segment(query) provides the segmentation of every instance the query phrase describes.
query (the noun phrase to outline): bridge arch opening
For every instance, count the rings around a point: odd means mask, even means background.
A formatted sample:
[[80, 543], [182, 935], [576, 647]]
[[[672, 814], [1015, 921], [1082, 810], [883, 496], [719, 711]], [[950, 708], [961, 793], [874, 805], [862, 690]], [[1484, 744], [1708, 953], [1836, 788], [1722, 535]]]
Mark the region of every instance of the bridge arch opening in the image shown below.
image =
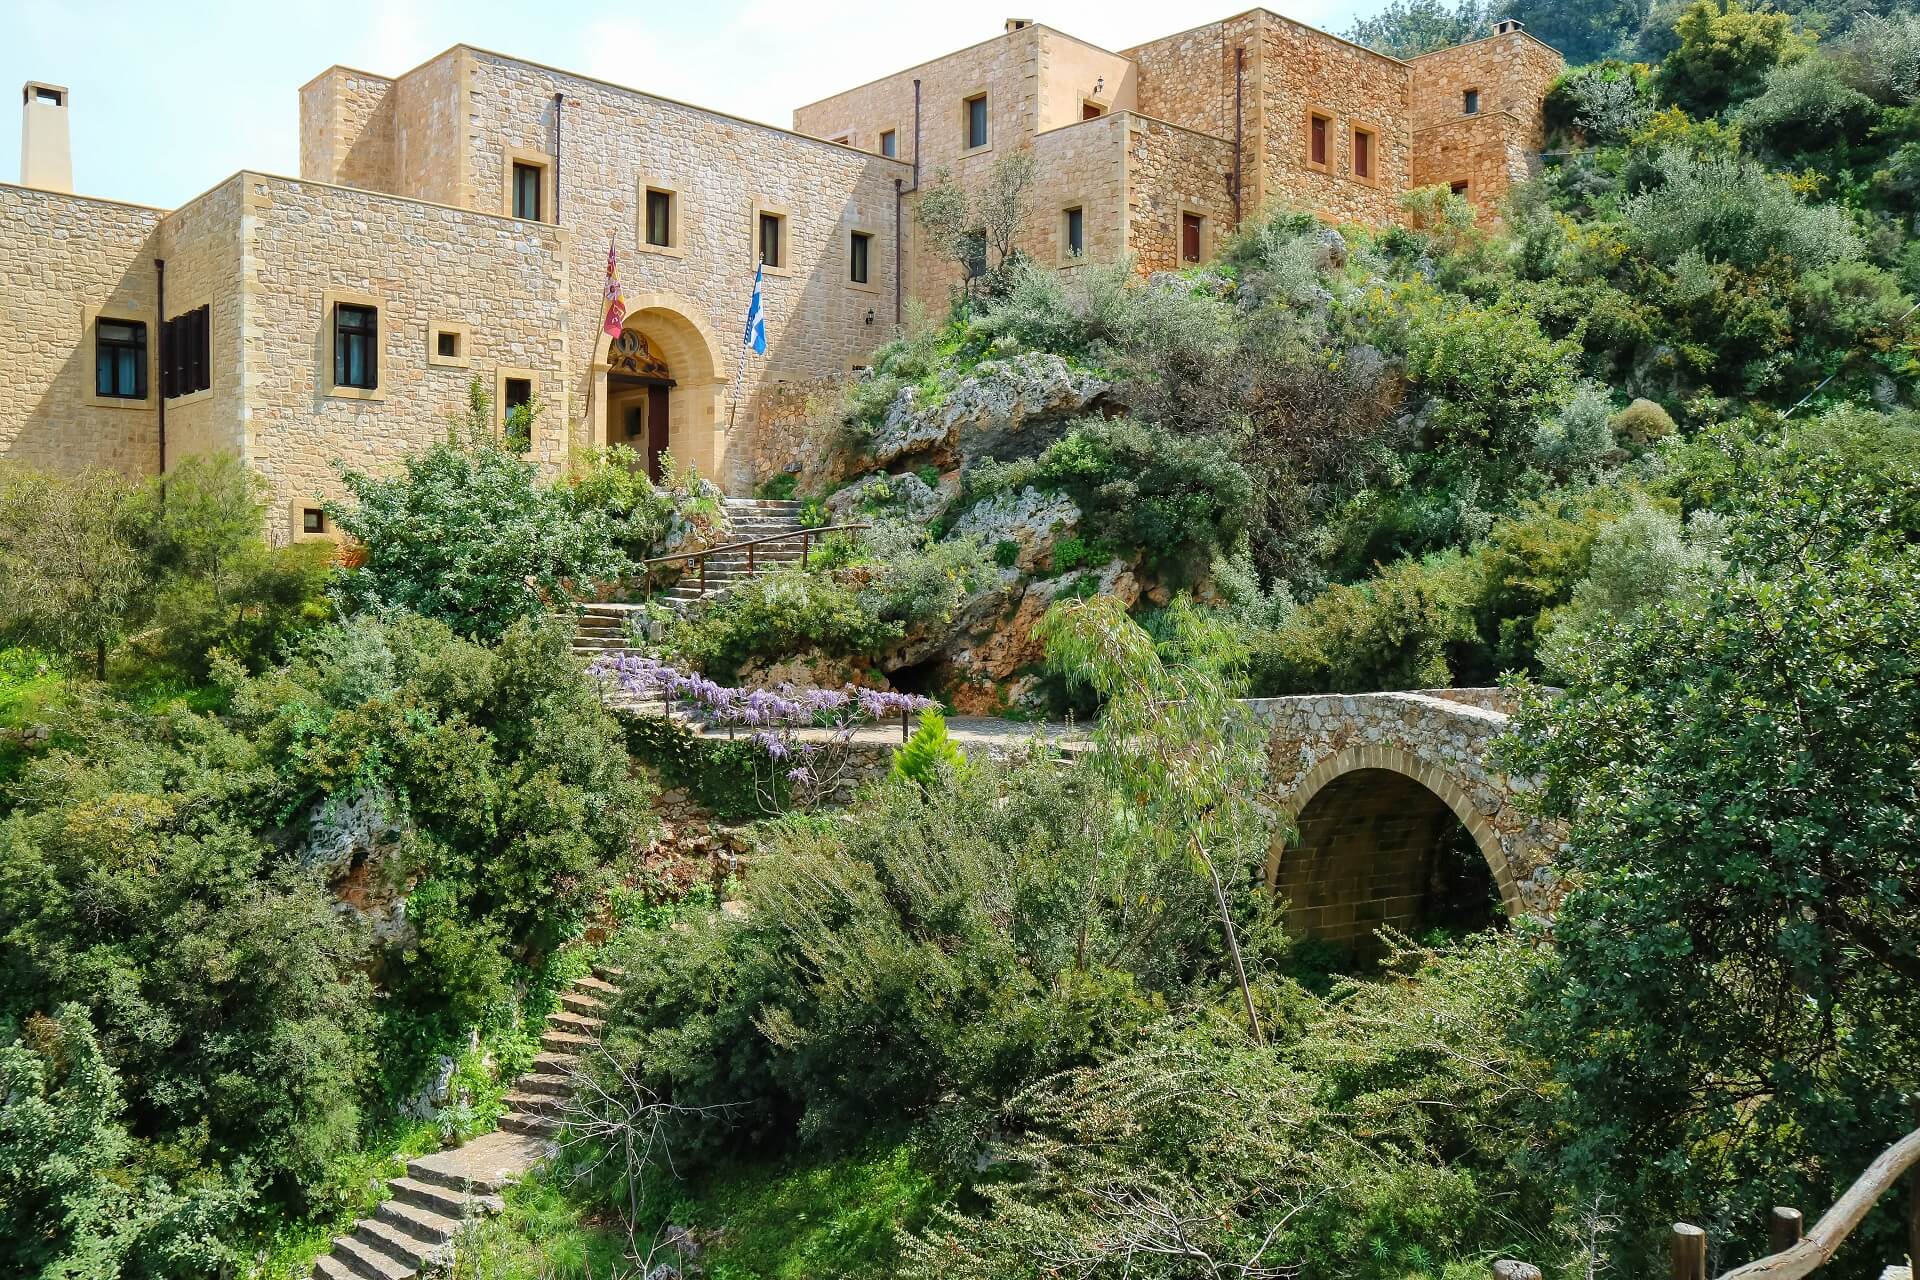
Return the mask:
[[1269, 866], [1269, 884], [1287, 902], [1287, 932], [1350, 950], [1357, 962], [1372, 963], [1386, 952], [1377, 932], [1386, 925], [1417, 938], [1436, 928], [1454, 934], [1479, 931], [1500, 921], [1502, 903], [1510, 894], [1502, 848], [1489, 825], [1464, 795], [1442, 778], [1414, 776], [1427, 771], [1409, 760], [1402, 769], [1385, 760], [1331, 760], [1303, 781], [1296, 794], [1291, 829], [1277, 836]]

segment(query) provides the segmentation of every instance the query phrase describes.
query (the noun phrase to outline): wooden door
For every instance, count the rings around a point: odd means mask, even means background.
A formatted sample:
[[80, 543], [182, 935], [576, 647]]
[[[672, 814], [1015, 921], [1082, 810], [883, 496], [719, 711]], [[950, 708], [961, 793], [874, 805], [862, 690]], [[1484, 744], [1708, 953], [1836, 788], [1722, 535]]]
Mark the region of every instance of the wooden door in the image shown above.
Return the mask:
[[1202, 234], [1202, 221], [1199, 216], [1190, 213], [1182, 215], [1182, 260], [1187, 263], [1199, 263], [1201, 254]]
[[653, 385], [648, 388], [646, 413], [647, 435], [647, 457], [649, 478], [657, 484], [662, 480], [661, 455], [667, 451], [669, 438], [668, 421], [669, 388], [663, 385]]

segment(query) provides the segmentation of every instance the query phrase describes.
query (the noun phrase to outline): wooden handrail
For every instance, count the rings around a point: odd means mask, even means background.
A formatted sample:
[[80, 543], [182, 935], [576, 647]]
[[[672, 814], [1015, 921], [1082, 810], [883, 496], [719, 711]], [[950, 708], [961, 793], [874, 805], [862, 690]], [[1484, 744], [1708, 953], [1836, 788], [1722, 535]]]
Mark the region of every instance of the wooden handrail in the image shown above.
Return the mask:
[[1920, 1129], [1916, 1129], [1878, 1156], [1797, 1245], [1724, 1273], [1719, 1280], [1800, 1280], [1829, 1260], [1881, 1195], [1894, 1186], [1904, 1172], [1920, 1163]]
[[774, 542], [796, 539], [809, 539], [830, 533], [864, 530], [872, 527], [869, 522], [855, 524], [833, 525], [762, 536], [758, 538], [720, 544], [700, 550], [647, 559], [640, 562], [643, 567], [711, 556], [724, 552]]

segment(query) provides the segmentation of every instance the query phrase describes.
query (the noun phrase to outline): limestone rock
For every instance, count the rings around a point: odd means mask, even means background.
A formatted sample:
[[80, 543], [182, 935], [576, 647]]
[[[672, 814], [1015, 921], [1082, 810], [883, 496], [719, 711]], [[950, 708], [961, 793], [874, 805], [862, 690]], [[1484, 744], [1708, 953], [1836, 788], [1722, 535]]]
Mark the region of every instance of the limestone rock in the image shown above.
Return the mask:
[[1013, 543], [1019, 548], [1013, 566], [1029, 573], [1044, 572], [1050, 564], [1054, 545], [1078, 526], [1082, 513], [1069, 496], [1056, 493], [1044, 493], [1029, 486], [1018, 493], [1002, 493], [970, 507], [952, 526], [951, 536], [974, 536], [991, 553], [1003, 543]]
[[877, 677], [864, 666], [852, 659], [829, 656], [816, 648], [766, 664], [753, 660], [741, 668], [739, 683], [744, 687], [772, 688], [786, 683], [804, 689], [833, 689], [848, 684], [879, 689], [888, 689], [887, 681]]
[[972, 457], [1020, 457], [1039, 452], [1058, 433], [1047, 429], [1094, 410], [1112, 389], [1109, 383], [1070, 368], [1061, 357], [1048, 353], [1025, 353], [1003, 360], [984, 360], [936, 404], [924, 405], [917, 387], [902, 389], [868, 446], [868, 453], [881, 466], [923, 456], [945, 464]]
[[940, 514], [959, 492], [960, 477], [956, 472], [942, 478], [938, 487], [929, 484], [917, 474], [870, 474], [829, 496], [825, 501], [834, 524], [857, 522], [877, 507], [917, 525], [928, 524]]
[[[1053, 602], [1078, 585], [1084, 574], [1072, 573], [1053, 578], [1024, 581], [1016, 570], [1006, 569], [993, 584], [967, 601], [949, 640], [941, 671], [952, 688], [951, 701], [958, 714], [994, 714], [1018, 702], [1035, 688], [1037, 672], [1045, 660], [1044, 648], [1032, 632]], [[1116, 559], [1091, 575], [1095, 592], [1115, 595], [1130, 609], [1138, 602], [1142, 588], [1130, 567]]]

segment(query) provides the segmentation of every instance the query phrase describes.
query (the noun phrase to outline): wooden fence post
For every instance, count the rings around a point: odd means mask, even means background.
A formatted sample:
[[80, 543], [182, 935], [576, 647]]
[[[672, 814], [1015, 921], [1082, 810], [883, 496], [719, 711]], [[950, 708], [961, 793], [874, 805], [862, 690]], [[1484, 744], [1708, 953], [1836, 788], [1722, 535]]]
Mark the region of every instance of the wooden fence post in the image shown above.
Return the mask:
[[1803, 1216], [1800, 1210], [1790, 1207], [1776, 1206], [1771, 1211], [1768, 1221], [1769, 1253], [1776, 1254], [1784, 1251], [1799, 1243], [1803, 1234]]
[[1671, 1259], [1671, 1280], [1706, 1280], [1707, 1236], [1703, 1229], [1692, 1224], [1677, 1222], [1672, 1226]]

